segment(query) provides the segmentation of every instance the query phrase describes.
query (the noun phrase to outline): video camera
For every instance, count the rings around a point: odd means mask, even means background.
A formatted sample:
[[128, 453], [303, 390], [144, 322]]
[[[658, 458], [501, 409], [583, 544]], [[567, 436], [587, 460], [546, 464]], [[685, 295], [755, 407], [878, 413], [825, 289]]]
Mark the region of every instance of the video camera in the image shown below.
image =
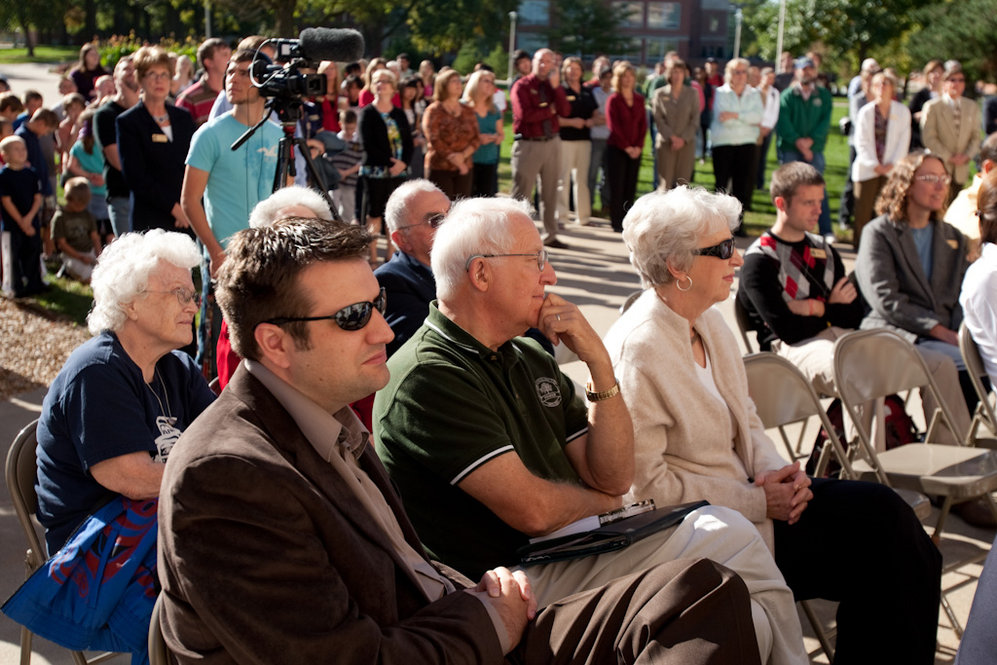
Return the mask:
[[318, 74], [303, 74], [300, 69], [315, 69], [322, 60], [353, 61], [362, 57], [364, 50], [364, 40], [358, 31], [346, 29], [308, 28], [301, 32], [298, 39], [269, 39], [264, 45], [271, 45], [275, 51], [276, 65], [258, 49], [251, 68], [253, 85], [258, 88], [262, 96], [283, 99], [292, 99], [304, 97], [317, 97], [327, 94], [326, 76]]

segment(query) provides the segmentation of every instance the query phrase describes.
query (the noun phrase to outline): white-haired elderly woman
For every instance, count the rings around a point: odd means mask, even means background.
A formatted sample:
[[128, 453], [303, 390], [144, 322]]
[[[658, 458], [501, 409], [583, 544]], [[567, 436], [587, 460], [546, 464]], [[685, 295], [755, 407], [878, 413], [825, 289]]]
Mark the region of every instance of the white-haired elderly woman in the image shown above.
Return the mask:
[[660, 506], [701, 499], [738, 510], [759, 528], [796, 599], [823, 598], [839, 601], [836, 663], [863, 662], [932, 663], [939, 601], [940, 556], [909, 507], [888, 487], [871, 483], [807, 478], [796, 463], [787, 464], [765, 433], [748, 393], [746, 376], [735, 337], [715, 304], [728, 298], [742, 260], [732, 237], [742, 207], [730, 196], [681, 186], [666, 193], [650, 193], [637, 201], [625, 219], [623, 237], [645, 291], [610, 330], [605, 341], [634, 424], [636, 472], [632, 493], [635, 499], [653, 498]]
[[[317, 218], [330, 221], [334, 218], [328, 203], [318, 191], [304, 186], [292, 185], [278, 190], [265, 199], [257, 203], [249, 216], [249, 227], [256, 228], [270, 225], [281, 219], [292, 217]], [[227, 324], [223, 318], [220, 328], [215, 353], [219, 391], [225, 387], [238, 366], [241, 359], [232, 348], [229, 336]]]
[[742, 58], [734, 58], [726, 64], [724, 74], [725, 83], [715, 91], [712, 110], [713, 116], [710, 132], [713, 167], [717, 190], [732, 194], [740, 201], [743, 210], [750, 210], [757, 163], [757, 143], [763, 111], [763, 103], [759, 91], [747, 84], [749, 62]]
[[[193, 241], [187, 235], [156, 229], [143, 234], [126, 233], [103, 252], [92, 275], [94, 304], [87, 323], [94, 337], [75, 349], [45, 395], [37, 430], [37, 471], [38, 519], [44, 527], [48, 553], [68, 558], [59, 565], [70, 566], [76, 546], [83, 552], [89, 544], [79, 540], [95, 520], [114, 518], [114, 511], [132, 511], [149, 518], [141, 539], [132, 532], [124, 545], [141, 548], [155, 565], [155, 507], [166, 460], [181, 433], [215, 398], [192, 358], [177, 349], [192, 342], [192, 323], [198, 308], [198, 297], [191, 279], [191, 268], [199, 264], [199, 254]], [[95, 636], [92, 643], [67, 645], [73, 648], [110, 648], [116, 651], [144, 652], [144, 645], [134, 643], [112, 623], [115, 638]], [[136, 570], [136, 583], [148, 592], [156, 575], [148, 570]], [[148, 618], [134, 626], [138, 639], [147, 632]], [[108, 605], [110, 599], [100, 596], [98, 606]], [[146, 609], [151, 614], [155, 588]]]

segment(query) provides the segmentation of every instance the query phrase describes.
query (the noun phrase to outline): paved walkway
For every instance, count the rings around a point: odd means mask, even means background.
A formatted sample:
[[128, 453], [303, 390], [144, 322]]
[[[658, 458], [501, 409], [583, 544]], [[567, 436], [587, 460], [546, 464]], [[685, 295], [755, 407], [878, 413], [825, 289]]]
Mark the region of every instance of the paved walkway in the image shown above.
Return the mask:
[[[629, 265], [626, 252], [619, 235], [612, 232], [605, 220], [588, 227], [569, 227], [562, 237], [572, 247], [567, 250], [552, 250], [551, 259], [559, 280], [550, 290], [578, 304], [598, 332], [604, 335], [618, 316], [620, 306], [631, 293], [639, 289], [639, 281]], [[0, 600], [5, 599], [17, 588], [23, 578], [23, 539], [6, 492], [0, 492]], [[10, 443], [20, 428], [38, 416], [44, 392], [40, 390], [0, 403], [0, 455], [4, 460]], [[988, 551], [994, 536], [993, 532], [967, 526], [960, 518], [952, 516], [949, 521], [942, 551], [946, 561], [957, 560]], [[969, 611], [980, 567], [974, 564], [963, 569], [963, 574], [948, 574], [943, 580], [943, 587], [948, 590], [958, 618], [964, 624]], [[17, 662], [19, 627], [5, 617], [0, 617], [0, 665]], [[952, 663], [959, 642], [944, 616], [940, 613], [938, 637], [940, 646], [935, 662], [940, 665]], [[40, 88], [46, 80], [51, 80], [54, 89], [54, 77], [37, 64], [0, 68], [15, 83], [11, 71], [16, 68], [17, 81], [31, 81]], [[36, 638], [34, 663], [71, 663], [68, 653], [43, 640]], [[568, 374], [583, 384], [587, 377], [581, 364], [559, 348], [558, 355]], [[804, 619], [808, 650], [816, 664], [827, 662]], [[736, 330], [731, 299], [718, 305], [730, 326]], [[834, 604], [817, 602], [818, 609], [826, 623], [833, 622]], [[925, 524], [933, 524], [937, 512], [936, 508]], [[845, 250], [844, 255], [849, 265], [854, 256]], [[815, 432], [808, 432], [804, 440], [813, 441]], [[739, 239], [739, 246], [744, 249], [748, 243]], [[128, 662], [124, 657], [115, 662]]]

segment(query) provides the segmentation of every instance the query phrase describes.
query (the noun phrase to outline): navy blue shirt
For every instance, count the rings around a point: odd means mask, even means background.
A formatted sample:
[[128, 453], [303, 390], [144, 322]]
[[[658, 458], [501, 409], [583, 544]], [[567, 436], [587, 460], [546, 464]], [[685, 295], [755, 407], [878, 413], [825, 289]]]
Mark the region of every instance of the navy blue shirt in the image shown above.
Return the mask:
[[430, 268], [411, 256], [401, 251], [397, 251], [390, 260], [373, 272], [381, 287], [385, 289], [387, 302], [384, 317], [396, 336], [387, 346], [386, 350], [389, 357], [409, 339], [422, 325], [429, 311], [429, 304], [435, 297], [435, 280]]
[[158, 360], [152, 384], [146, 383], [140, 369], [127, 354], [114, 333], [104, 332], [74, 350], [47, 393], [38, 427], [38, 473], [36, 487], [39, 502], [38, 519], [46, 529], [46, 540], [50, 555], [58, 550], [89, 514], [117, 494], [98, 484], [89, 471], [92, 466], [105, 460], [143, 450], [156, 460], [164, 462], [181, 432], [214, 400], [214, 396], [192, 359], [181, 351], [173, 351]]
[[28, 160], [29, 164], [41, 180], [41, 192], [43, 196], [49, 196], [53, 194], [49, 174], [47, 163], [44, 156], [38, 136], [33, 132], [24, 124], [15, 131], [15, 135], [19, 136], [25, 141], [28, 153]]
[[[33, 204], [35, 195], [41, 192], [42, 184], [37, 174], [30, 166], [19, 170], [14, 170], [5, 166], [0, 172], [0, 197], [6, 196], [10, 197], [14, 206], [22, 216], [28, 212]], [[0, 206], [0, 230], [21, 233], [21, 228], [8, 214], [1, 204]], [[36, 231], [40, 229], [41, 214], [36, 214], [32, 223]]]

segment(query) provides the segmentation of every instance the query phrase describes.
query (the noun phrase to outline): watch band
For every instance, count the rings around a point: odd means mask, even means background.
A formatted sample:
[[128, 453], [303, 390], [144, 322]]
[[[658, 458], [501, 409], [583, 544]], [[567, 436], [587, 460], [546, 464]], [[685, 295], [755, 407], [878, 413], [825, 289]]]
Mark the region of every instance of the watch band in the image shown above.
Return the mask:
[[620, 390], [618, 380], [611, 388], [606, 390], [597, 392], [593, 391], [591, 382], [587, 383], [585, 392], [587, 400], [590, 402], [596, 402], [606, 400], [620, 394]]

